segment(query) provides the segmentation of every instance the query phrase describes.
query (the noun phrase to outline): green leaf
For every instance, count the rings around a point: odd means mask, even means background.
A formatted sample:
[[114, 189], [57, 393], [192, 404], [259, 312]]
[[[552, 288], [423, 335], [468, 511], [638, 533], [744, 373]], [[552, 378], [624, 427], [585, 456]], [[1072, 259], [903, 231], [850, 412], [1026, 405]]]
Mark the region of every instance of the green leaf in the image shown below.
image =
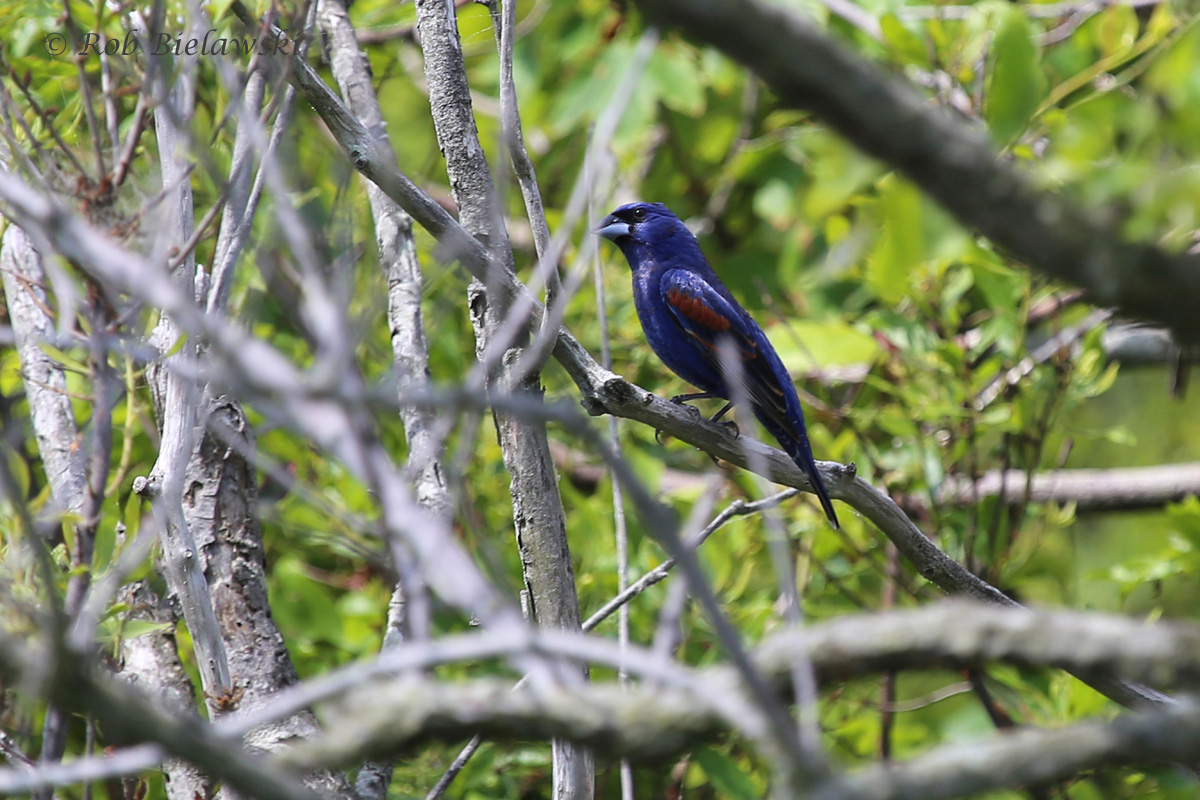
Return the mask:
[[688, 116], [698, 116], [705, 111], [705, 87], [701, 80], [701, 74], [690, 49], [676, 48], [668, 51], [660, 47], [647, 64], [645, 77], [656, 87], [658, 97], [666, 107]]
[[883, 301], [890, 303], [897, 302], [909, 289], [912, 275], [924, 258], [922, 211], [922, 200], [919, 192], [911, 183], [890, 177], [881, 183], [880, 211], [884, 222], [883, 231], [867, 261], [867, 281]]
[[756, 800], [761, 796], [761, 792], [750, 778], [728, 756], [710, 748], [701, 748], [693, 753], [693, 758], [702, 769], [717, 790], [722, 794], [741, 800]]
[[1039, 51], [1033, 40], [1033, 32], [1029, 21], [1022, 9], [1010, 5], [999, 12], [1002, 16], [1000, 28], [995, 37], [988, 92], [984, 108], [984, 116], [996, 141], [1005, 146], [1022, 132], [1045, 95], [1047, 86], [1045, 77], [1039, 68]]
[[802, 202], [803, 214], [812, 219], [819, 219], [844, 209], [853, 196], [882, 173], [882, 168], [878, 162], [865, 157], [845, 142], [831, 135], [820, 133], [806, 138], [806, 149], [811, 160], [811, 167], [806, 167], [812, 182], [805, 193]]
[[1166, 512], [1174, 530], [1185, 538], [1194, 549], [1200, 549], [1200, 501], [1194, 496], [1188, 496], [1178, 503], [1167, 506]]
[[929, 52], [924, 42], [919, 37], [904, 26], [894, 13], [886, 13], [880, 20], [883, 39], [896, 57], [903, 62], [919, 64], [925, 66], [929, 64]]
[[754, 199], [754, 211], [760, 217], [780, 227], [786, 225], [792, 218], [791, 206], [793, 190], [785, 181], [778, 179], [767, 181], [756, 193]]
[[1136, 42], [1139, 24], [1136, 12], [1131, 6], [1114, 5], [1099, 14], [1095, 23], [1096, 38], [1106, 56], [1127, 52]]
[[170, 623], [157, 623], [140, 620], [129, 620], [124, 625], [122, 629], [122, 636], [127, 639], [135, 638], [153, 633], [169, 630], [174, 626]]
[[57, 364], [64, 369], [84, 375], [88, 375], [90, 372], [86, 364], [74, 358], [61, 349], [45, 341], [40, 341], [37, 346], [47, 355], [54, 359]]
[[620, 76], [622, 67], [631, 55], [632, 47], [626, 42], [614, 42], [588, 72], [578, 75], [557, 97], [546, 122], [552, 134], [564, 135], [599, 112], [608, 100]]
[[130, 639], [169, 630], [175, 627], [170, 623], [158, 623], [145, 620], [130, 620], [124, 619], [123, 615], [110, 610], [98, 625], [98, 638], [102, 643], [111, 645], [122, 639]]
[[785, 326], [769, 326], [768, 335], [781, 359], [789, 370], [806, 371], [816, 366], [823, 367], [873, 363], [880, 355], [880, 345], [873, 336], [839, 319], [799, 320], [790, 322]]
[[971, 270], [966, 268], [956, 268], [948, 271], [942, 288], [940, 300], [941, 312], [951, 324], [956, 326], [960, 320], [957, 308], [959, 302], [974, 283], [974, 276]]

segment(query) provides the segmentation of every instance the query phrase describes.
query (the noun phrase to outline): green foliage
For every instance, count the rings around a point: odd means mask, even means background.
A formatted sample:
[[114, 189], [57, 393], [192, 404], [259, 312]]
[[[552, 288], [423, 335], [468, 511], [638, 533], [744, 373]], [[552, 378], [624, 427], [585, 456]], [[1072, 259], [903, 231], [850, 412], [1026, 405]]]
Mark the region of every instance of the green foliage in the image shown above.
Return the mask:
[[1003, 146], [1024, 129], [1045, 93], [1047, 80], [1039, 66], [1039, 49], [1033, 42], [1033, 26], [1023, 10], [1010, 4], [998, 4], [996, 13], [1000, 20], [992, 46], [992, 62], [987, 101], [984, 107], [984, 116], [996, 141]]
[[711, 782], [712, 787], [718, 792], [735, 800], [749, 800], [762, 796], [763, 789], [759, 787], [742, 771], [734, 760], [712, 748], [701, 747], [692, 754], [698, 766], [703, 770], [705, 779]]

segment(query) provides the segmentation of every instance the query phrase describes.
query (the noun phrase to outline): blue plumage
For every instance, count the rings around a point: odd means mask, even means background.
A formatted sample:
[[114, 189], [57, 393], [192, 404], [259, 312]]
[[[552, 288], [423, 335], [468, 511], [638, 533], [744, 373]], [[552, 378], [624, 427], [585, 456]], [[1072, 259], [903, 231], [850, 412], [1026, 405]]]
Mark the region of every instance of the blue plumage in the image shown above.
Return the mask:
[[788, 373], [765, 334], [724, 285], [705, 258], [695, 238], [679, 218], [661, 203], [633, 203], [621, 206], [603, 220], [596, 233], [617, 243], [632, 268], [635, 305], [648, 342], [662, 361], [679, 376], [712, 397], [732, 399], [721, 366], [719, 351], [723, 340], [731, 342], [742, 363], [742, 396], [749, 399], [756, 417], [808, 477], [832, 526], [838, 528], [837, 516], [811, 452], [799, 399]]

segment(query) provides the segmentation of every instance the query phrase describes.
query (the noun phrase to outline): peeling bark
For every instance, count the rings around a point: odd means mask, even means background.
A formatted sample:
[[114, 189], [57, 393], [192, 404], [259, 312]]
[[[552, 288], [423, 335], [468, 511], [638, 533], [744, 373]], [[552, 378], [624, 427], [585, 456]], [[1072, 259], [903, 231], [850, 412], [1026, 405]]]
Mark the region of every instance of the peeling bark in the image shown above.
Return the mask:
[[81, 514], [85, 506], [87, 479], [86, 460], [67, 389], [66, 377], [60, 365], [43, 347], [57, 339], [45, 274], [39, 254], [26, 234], [19, 226], [12, 224], [7, 227], [0, 245], [0, 275], [22, 369], [22, 374], [39, 451], [55, 507], [64, 513]]
[[[144, 580], [124, 588], [119, 599], [130, 607], [127, 618], [170, 625], [169, 629], [121, 639], [120, 645], [121, 668], [118, 674], [150, 696], [158, 699], [163, 708], [174, 713], [196, 717], [195, 698], [191, 682], [180, 660], [174, 634], [175, 616]], [[210, 797], [213, 789], [211, 781], [201, 769], [177, 758], [170, 758], [162, 766], [168, 800], [191, 800]]]

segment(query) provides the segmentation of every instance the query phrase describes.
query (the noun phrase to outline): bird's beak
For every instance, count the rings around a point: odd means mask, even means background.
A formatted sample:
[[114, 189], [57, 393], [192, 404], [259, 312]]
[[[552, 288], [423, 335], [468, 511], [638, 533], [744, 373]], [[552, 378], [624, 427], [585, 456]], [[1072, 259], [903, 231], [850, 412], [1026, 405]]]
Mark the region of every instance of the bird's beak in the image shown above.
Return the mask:
[[602, 220], [599, 227], [593, 233], [615, 242], [618, 238], [631, 235], [631, 229], [629, 223], [618, 218], [614, 215], [610, 214]]

